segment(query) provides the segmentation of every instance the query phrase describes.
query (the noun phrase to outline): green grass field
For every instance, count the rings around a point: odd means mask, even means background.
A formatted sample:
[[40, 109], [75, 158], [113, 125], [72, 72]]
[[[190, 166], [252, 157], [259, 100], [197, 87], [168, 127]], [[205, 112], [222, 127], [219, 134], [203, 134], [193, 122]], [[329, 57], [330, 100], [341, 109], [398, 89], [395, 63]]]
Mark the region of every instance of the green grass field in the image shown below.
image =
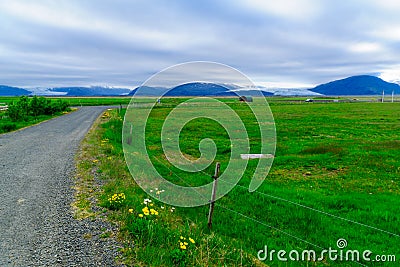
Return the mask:
[[[62, 100], [54, 101], [56, 100], [50, 101], [42, 97], [37, 98], [35, 97], [29, 98], [23, 97], [0, 97], [0, 107], [8, 106], [8, 110], [0, 109], [0, 134], [16, 130], [36, 124], [67, 113], [72, 111]], [[32, 100], [36, 106], [30, 107]], [[21, 99], [23, 98], [23, 104], [21, 104]]]
[[[85, 106], [115, 106], [126, 105], [130, 102], [130, 97], [45, 97], [48, 99], [55, 101], [59, 99], [67, 102], [70, 106], [74, 107]], [[0, 111], [0, 134], [19, 129], [36, 124], [43, 121], [47, 120], [60, 115], [59, 113], [54, 116], [43, 115], [28, 119], [29, 120], [18, 121], [14, 122], [9, 119], [5, 111]], [[18, 101], [20, 97], [6, 97], [2, 96], [4, 97], [0, 97], [0, 106], [9, 105], [10, 103]]]
[[36, 124], [50, 119], [59, 116], [63, 114], [47, 115], [41, 115], [31, 119], [22, 121], [17, 121], [15, 122], [9, 119], [3, 111], [0, 111], [0, 134], [5, 133], [16, 130]]
[[[262, 249], [291, 251], [314, 250], [319, 253], [324, 249], [338, 249], [336, 243], [339, 238], [346, 238], [348, 246], [343, 250], [372, 251], [372, 259], [377, 255], [396, 255], [400, 261], [400, 197], [399, 175], [400, 171], [400, 105], [396, 103], [331, 103], [327, 104], [271, 101], [270, 105], [276, 122], [277, 146], [275, 159], [269, 175], [260, 188], [252, 194], [248, 192], [249, 180], [258, 160], [250, 160], [243, 178], [229, 194], [216, 202], [212, 231], [207, 228], [208, 206], [189, 208], [171, 207], [155, 200], [144, 205], [143, 200], [148, 197], [135, 183], [128, 172], [123, 155], [121, 133], [124, 112], [110, 111], [102, 118], [96, 131], [92, 131], [85, 144], [85, 157], [80, 159], [78, 169], [81, 174], [95, 170], [105, 182], [101, 189], [92, 191], [79, 187], [79, 183], [96, 184], [78, 180], [78, 207], [87, 212], [90, 206], [89, 199], [94, 194], [107, 212], [109, 219], [117, 222], [122, 227], [118, 236], [124, 241], [124, 261], [130, 266], [364, 266], [397, 266], [398, 262], [368, 262], [361, 260], [361, 264], [337, 260], [333, 261], [328, 260], [326, 254], [323, 261], [278, 261], [275, 251], [274, 260], [259, 261], [256, 254]], [[191, 173], [178, 170], [168, 162], [162, 152], [160, 133], [163, 120], [176, 105], [187, 99], [166, 99], [162, 105], [152, 111], [146, 133], [146, 145], [154, 165], [164, 177], [175, 183], [198, 185], [210, 182], [214, 164], [201, 173]], [[202, 138], [212, 138], [218, 149], [216, 160], [221, 162], [223, 172], [230, 158], [229, 139], [221, 126], [210, 120], [198, 119], [190, 122], [183, 129], [180, 136], [181, 151], [189, 158], [199, 158], [198, 143]], [[251, 152], [258, 153], [258, 126], [246, 104], [227, 98], [222, 100], [238, 113], [244, 122], [250, 138]], [[156, 210], [158, 214], [143, 215], [145, 206]], [[113, 195], [123, 193], [125, 198], [120, 201]], [[184, 249], [180, 246], [183, 241], [189, 245]], [[187, 242], [190, 236], [196, 243]], [[93, 179], [87, 174], [86, 180]]]
[[[60, 99], [69, 103], [70, 106], [86, 106], [107, 105], [127, 105], [129, 102], [131, 97], [45, 97], [52, 100], [54, 100]], [[0, 97], [0, 103], [4, 103], [7, 104], [12, 102], [18, 100], [19, 97]]]

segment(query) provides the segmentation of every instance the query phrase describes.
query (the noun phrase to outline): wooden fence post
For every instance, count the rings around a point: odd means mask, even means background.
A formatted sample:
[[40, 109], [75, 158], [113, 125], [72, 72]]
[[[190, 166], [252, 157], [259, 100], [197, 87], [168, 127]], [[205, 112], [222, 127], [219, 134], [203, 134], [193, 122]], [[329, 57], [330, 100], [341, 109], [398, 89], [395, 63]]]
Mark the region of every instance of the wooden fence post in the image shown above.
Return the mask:
[[217, 184], [217, 180], [219, 176], [220, 168], [220, 164], [218, 161], [216, 164], [215, 173], [213, 177], [214, 181], [213, 182], [212, 194], [210, 204], [210, 208], [208, 218], [208, 228], [211, 229], [212, 227], [212, 217], [214, 209], [215, 200], [216, 196]]
[[132, 141], [132, 134], [133, 130], [133, 126], [131, 123], [130, 128], [130, 132], [127, 138], [127, 144], [131, 145]]

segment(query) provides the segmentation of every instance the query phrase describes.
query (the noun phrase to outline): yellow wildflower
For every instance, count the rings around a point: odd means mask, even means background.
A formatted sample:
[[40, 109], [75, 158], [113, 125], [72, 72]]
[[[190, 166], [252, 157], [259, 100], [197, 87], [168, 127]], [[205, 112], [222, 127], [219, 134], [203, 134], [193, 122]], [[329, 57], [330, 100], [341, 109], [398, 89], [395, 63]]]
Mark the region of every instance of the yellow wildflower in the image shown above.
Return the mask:
[[145, 216], [149, 215], [149, 210], [147, 206], [142, 209], [142, 210], [144, 214], [145, 215], [147, 215]]
[[137, 215], [141, 218], [143, 218], [144, 215], [142, 214]]
[[133, 213], [133, 209], [132, 208], [128, 210], [129, 213]]
[[195, 243], [194, 239], [193, 239], [189, 237], [189, 241], [194, 244]]
[[158, 211], [157, 211], [154, 209], [150, 209], [150, 213], [153, 215], [158, 215]]

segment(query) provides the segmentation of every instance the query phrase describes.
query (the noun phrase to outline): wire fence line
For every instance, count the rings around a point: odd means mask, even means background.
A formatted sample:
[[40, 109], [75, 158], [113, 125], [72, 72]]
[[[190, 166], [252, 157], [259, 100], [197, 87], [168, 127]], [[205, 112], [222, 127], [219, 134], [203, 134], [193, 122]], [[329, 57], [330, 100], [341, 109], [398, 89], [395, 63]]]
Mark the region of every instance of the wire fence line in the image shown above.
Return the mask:
[[[314, 212], [333, 218], [336, 220], [341, 220], [363, 227], [376, 231], [378, 231], [396, 237], [400, 237], [400, 235], [369, 225], [345, 218], [336, 215], [301, 204], [293, 201], [269, 194], [257, 191], [250, 193], [247, 187], [240, 185], [236, 184], [235, 187], [240, 188], [245, 190], [250, 194], [257, 194], [273, 199], [285, 202], [291, 205], [294, 205], [308, 210]], [[227, 207], [218, 203], [218, 201], [214, 204], [220, 208], [237, 215], [243, 218], [259, 225], [266, 228], [272, 229], [281, 233], [289, 237], [322, 250], [326, 248], [295, 235], [274, 226], [268, 224], [255, 218], [253, 218], [233, 209]], [[154, 156], [151, 156], [166, 168], [184, 184], [190, 188], [190, 184], [177, 174], [160, 160]], [[200, 171], [198, 171], [207, 176], [212, 176], [212, 175], [201, 170]], [[361, 266], [368, 266], [356, 261], [353, 262]], [[218, 183], [230, 183], [221, 179]], [[202, 195], [200, 196], [211, 199], [211, 195], [209, 196]], [[194, 193], [200, 194], [197, 190], [193, 189]]]

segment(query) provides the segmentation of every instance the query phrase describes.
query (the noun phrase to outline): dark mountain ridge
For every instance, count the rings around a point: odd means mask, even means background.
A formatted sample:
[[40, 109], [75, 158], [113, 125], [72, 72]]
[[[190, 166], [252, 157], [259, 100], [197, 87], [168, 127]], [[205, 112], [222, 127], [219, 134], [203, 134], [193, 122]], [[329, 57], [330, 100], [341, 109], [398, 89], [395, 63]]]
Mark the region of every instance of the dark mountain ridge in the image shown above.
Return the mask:
[[65, 96], [114, 96], [127, 95], [129, 94], [131, 90], [130, 89], [122, 88], [113, 88], [98, 86], [94, 86], [90, 87], [62, 87], [52, 88], [48, 90], [51, 92], [61, 92], [66, 93]]
[[390, 83], [383, 80], [377, 77], [368, 75], [361, 75], [357, 76], [354, 76], [343, 79], [337, 80], [316, 86], [316, 87], [309, 90], [325, 95], [330, 95], [334, 96], [339, 95], [381, 95], [383, 91], [387, 94], [391, 94], [393, 91], [396, 95], [400, 93], [400, 85], [394, 83]]
[[139, 87], [130, 93], [130, 95], [151, 96], [162, 96], [160, 95], [169, 96], [216, 96], [214, 97], [221, 96], [239, 96], [243, 95], [254, 96], [258, 96], [262, 95], [267, 96], [273, 95], [272, 93], [259, 90], [255, 89], [247, 90], [238, 90], [236, 91], [232, 90], [232, 86], [226, 86], [218, 84], [201, 82], [194, 82], [190, 83], [182, 84], [172, 88], [157, 87], [153, 87], [145, 86]]
[[9, 86], [4, 85], [0, 85], [0, 96], [17, 96], [26, 95], [30, 95], [32, 92], [21, 88]]

